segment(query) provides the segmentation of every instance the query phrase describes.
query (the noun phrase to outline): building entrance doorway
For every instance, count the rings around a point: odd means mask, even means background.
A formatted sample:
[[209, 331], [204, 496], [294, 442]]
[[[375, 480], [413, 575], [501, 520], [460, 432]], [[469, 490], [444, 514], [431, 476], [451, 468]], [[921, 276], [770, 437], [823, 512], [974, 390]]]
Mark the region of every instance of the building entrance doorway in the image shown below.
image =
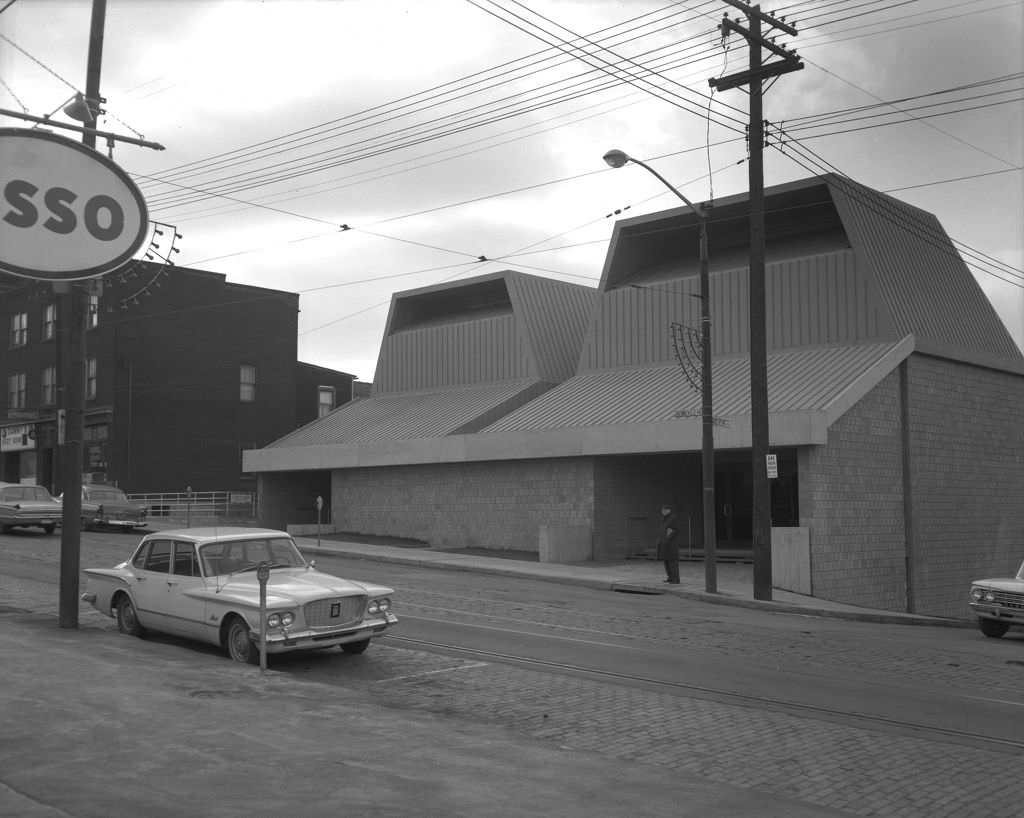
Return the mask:
[[[716, 505], [716, 537], [720, 558], [738, 557], [747, 558], [752, 557], [752, 472], [749, 452], [716, 453], [715, 499]], [[799, 526], [797, 462], [795, 450], [776, 450], [778, 476], [770, 480], [772, 526]]]

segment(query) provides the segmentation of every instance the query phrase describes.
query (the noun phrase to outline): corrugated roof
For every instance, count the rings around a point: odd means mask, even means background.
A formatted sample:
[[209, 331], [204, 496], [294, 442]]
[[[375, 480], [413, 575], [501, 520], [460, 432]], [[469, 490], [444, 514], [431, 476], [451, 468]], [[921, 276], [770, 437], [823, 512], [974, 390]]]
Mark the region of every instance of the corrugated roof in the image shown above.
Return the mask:
[[[677, 412], [700, 413], [700, 398], [677, 365], [644, 368], [607, 370], [579, 375], [550, 390], [533, 401], [483, 429], [483, 433], [551, 429], [612, 424], [649, 423], [673, 419]], [[768, 361], [769, 412], [822, 411], [897, 345], [892, 342], [788, 351], [770, 355]], [[716, 416], [741, 415], [750, 413], [749, 357], [738, 357], [713, 361], [713, 411]]]
[[824, 177], [855, 248], [868, 260], [875, 281], [892, 316], [899, 336], [914, 334], [918, 339], [938, 342], [951, 348], [1017, 362], [1024, 357], [936, 217], [932, 214], [845, 178], [831, 174]]
[[351, 444], [435, 437], [475, 430], [495, 417], [522, 404], [546, 389], [548, 385], [535, 380], [519, 380], [434, 391], [412, 392], [377, 396], [350, 403], [272, 443], [268, 447], [292, 447], [337, 444]]

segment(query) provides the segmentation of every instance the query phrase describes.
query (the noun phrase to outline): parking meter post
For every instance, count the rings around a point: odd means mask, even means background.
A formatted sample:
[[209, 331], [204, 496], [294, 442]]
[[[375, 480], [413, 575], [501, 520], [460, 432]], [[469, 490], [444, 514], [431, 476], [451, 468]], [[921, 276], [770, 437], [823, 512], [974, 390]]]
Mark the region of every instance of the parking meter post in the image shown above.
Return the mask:
[[265, 561], [260, 563], [256, 573], [259, 584], [259, 611], [260, 633], [259, 637], [260, 671], [265, 671], [267, 667], [266, 645], [267, 625], [267, 583], [269, 579], [269, 563]]
[[321, 537], [321, 517], [323, 505], [323, 500], [322, 496], [317, 496], [316, 500], [317, 518], [317, 546], [320, 547]]
[[191, 486], [186, 486], [186, 512], [187, 516], [186, 527], [191, 529], [191, 518], [192, 496], [192, 490]]

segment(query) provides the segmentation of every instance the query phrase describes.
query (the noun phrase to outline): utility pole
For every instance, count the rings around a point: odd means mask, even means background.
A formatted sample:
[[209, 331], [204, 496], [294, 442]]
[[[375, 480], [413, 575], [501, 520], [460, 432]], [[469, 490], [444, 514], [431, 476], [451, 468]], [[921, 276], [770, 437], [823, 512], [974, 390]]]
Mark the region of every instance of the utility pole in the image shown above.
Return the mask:
[[[734, 30], [746, 39], [749, 47], [749, 70], [717, 79], [709, 79], [709, 85], [719, 91], [749, 85], [749, 195], [750, 227], [749, 298], [752, 474], [753, 597], [759, 600], [772, 600], [771, 522], [770, 491], [767, 468], [769, 449], [769, 416], [767, 386], [767, 338], [766, 315], [764, 194], [763, 166], [764, 124], [762, 109], [763, 80], [803, 68], [803, 64], [794, 52], [778, 46], [762, 36], [762, 23], [796, 37], [797, 30], [783, 21], [761, 11], [759, 5], [751, 6], [739, 0], [723, 0], [746, 15], [748, 28], [724, 15], [720, 28], [724, 37]], [[766, 65], [762, 60], [762, 48], [782, 58]]]
[[[62, 628], [78, 628], [81, 519], [81, 497], [84, 442], [86, 339], [88, 320], [88, 282], [72, 282], [55, 283], [54, 288], [61, 303], [61, 317], [58, 328], [63, 340], [60, 357], [63, 406], [66, 418], [62, 468], [63, 509], [62, 516], [58, 625]], [[87, 66], [86, 101], [92, 116], [86, 123], [81, 142], [89, 148], [95, 149], [98, 111], [106, 0], [93, 0]]]

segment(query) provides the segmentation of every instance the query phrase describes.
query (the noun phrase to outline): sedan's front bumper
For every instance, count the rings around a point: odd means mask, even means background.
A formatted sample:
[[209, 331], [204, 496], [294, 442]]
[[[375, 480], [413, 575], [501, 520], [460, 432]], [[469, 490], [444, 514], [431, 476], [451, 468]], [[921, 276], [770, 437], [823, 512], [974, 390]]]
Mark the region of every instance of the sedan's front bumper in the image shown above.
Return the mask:
[[978, 616], [996, 620], [1012, 625], [1020, 625], [1024, 626], [1024, 609], [1016, 608], [1007, 608], [1002, 605], [997, 603], [981, 602], [973, 602], [969, 602], [971, 610]]
[[102, 526], [120, 528], [143, 528], [147, 526], [147, 521], [129, 520], [116, 520], [97, 518], [90, 521], [93, 526]]
[[[357, 627], [334, 630], [321, 629], [291, 632], [284, 630], [274, 631], [267, 633], [266, 652], [274, 654], [292, 651], [325, 648], [362, 640], [381, 635], [390, 627], [398, 623], [398, 617], [389, 611], [384, 617], [365, 620]], [[254, 642], [259, 642], [259, 633], [251, 633]]]

